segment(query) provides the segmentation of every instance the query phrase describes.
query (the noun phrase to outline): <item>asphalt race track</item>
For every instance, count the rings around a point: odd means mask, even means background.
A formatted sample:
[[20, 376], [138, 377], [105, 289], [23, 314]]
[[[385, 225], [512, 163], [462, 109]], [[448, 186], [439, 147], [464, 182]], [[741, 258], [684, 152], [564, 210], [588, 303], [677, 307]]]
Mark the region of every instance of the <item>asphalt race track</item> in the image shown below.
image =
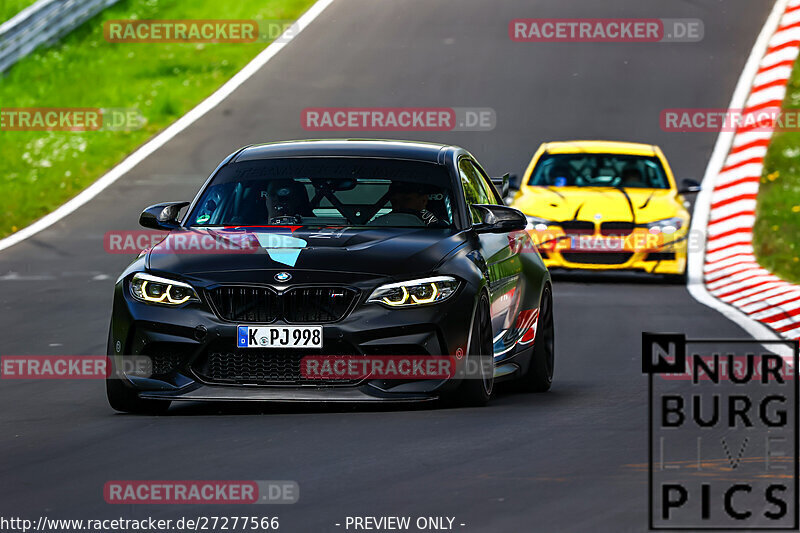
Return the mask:
[[[454, 515], [462, 531], [645, 531], [647, 525], [647, 380], [641, 373], [641, 331], [677, 331], [692, 337], [747, 337], [738, 326], [693, 299], [684, 287], [656, 284], [638, 276], [568, 277], [555, 280], [557, 351], [555, 385], [550, 393], [532, 396], [505, 390], [484, 409], [433, 409], [428, 406], [375, 407], [177, 404], [163, 418], [117, 415], [107, 405], [101, 381], [3, 381], [0, 385], [0, 515], [78, 518], [243, 514], [241, 508], [221, 507], [107, 505], [102, 497], [105, 481], [129, 479], [228, 479], [297, 480], [301, 489], [300, 502], [291, 506], [258, 506], [258, 513], [280, 516], [282, 531], [339, 531], [346, 515]], [[83, 208], [42, 233], [0, 253], [1, 354], [104, 354], [114, 281], [131, 257], [104, 253], [103, 234], [110, 230], [136, 229], [140, 209], [159, 201], [190, 199], [218, 161], [241, 145], [313, 136], [300, 127], [301, 111], [307, 107], [491, 107], [497, 112], [497, 128], [490, 132], [368, 134], [452, 143], [466, 147], [494, 174], [522, 171], [541, 141], [593, 137], [648, 142], [662, 146], [678, 178], [701, 178], [717, 135], [713, 133], [664, 133], [658, 118], [663, 108], [726, 107], [748, 55], [773, 3], [769, 0], [497, 0], [336, 0], [310, 27], [230, 97]], [[536, 44], [511, 42], [506, 31], [511, 18], [700, 18], [705, 24], [705, 39], [699, 43]]]

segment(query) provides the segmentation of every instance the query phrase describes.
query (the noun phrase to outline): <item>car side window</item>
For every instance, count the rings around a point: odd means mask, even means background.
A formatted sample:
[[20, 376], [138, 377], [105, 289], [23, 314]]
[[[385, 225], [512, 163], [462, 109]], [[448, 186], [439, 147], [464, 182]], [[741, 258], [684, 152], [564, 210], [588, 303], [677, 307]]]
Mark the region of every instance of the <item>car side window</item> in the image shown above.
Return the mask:
[[466, 203], [470, 210], [472, 223], [481, 223], [481, 214], [471, 207], [476, 204], [492, 204], [496, 203], [492, 197], [488, 194], [484, 185], [484, 180], [480, 173], [468, 159], [461, 159], [459, 163], [459, 172]]
[[504, 205], [502, 201], [500, 200], [495, 187], [491, 182], [490, 178], [486, 174], [478, 165], [470, 161], [470, 166], [473, 167], [480, 177], [480, 182], [482, 185], [488, 199], [487, 204]]

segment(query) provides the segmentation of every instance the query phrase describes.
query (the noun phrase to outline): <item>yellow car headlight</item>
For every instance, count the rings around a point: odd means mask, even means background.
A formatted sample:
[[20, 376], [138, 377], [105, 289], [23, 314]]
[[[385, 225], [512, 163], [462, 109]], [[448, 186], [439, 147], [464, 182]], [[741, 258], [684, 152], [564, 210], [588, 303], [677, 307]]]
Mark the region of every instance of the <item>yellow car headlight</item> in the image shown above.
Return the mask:
[[675, 233], [683, 227], [684, 223], [682, 219], [677, 217], [661, 220], [660, 220], [645, 224], [643, 225], [647, 227], [649, 232], [653, 234], [658, 234], [662, 233], [668, 235]]
[[451, 297], [456, 291], [459, 285], [459, 281], [452, 277], [446, 276], [441, 276], [395, 283], [381, 286], [374, 290], [367, 302], [378, 303], [393, 308], [418, 306], [439, 303]]
[[171, 306], [176, 306], [195, 301], [200, 301], [194, 288], [189, 284], [144, 273], [136, 273], [130, 282], [130, 291], [133, 297], [140, 301], [151, 304]]
[[528, 223], [532, 225], [535, 230], [543, 232], [548, 230], [550, 225], [556, 225], [556, 223], [552, 221], [538, 217], [532, 216], [527, 216]]

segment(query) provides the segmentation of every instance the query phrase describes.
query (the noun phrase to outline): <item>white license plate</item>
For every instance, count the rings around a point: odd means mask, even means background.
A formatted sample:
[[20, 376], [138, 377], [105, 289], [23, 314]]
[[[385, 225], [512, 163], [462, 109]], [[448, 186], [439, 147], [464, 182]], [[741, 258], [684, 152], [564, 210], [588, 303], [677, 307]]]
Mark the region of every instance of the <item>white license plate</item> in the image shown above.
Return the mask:
[[242, 348], [322, 348], [322, 326], [253, 326], [239, 325], [237, 329], [237, 347]]
[[571, 238], [571, 244], [570, 248], [574, 250], [587, 251], [596, 251], [600, 252], [609, 251], [625, 251], [625, 240], [620, 238], [610, 237], [580, 236]]

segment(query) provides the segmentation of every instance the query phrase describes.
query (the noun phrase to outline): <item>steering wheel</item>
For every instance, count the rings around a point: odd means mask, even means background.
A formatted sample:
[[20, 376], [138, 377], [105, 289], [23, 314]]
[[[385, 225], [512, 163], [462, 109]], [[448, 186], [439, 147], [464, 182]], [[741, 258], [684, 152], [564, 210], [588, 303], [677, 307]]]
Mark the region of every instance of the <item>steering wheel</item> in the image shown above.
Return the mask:
[[367, 224], [373, 226], [423, 227], [425, 226], [425, 222], [419, 215], [409, 212], [397, 212], [395, 211], [378, 217]]

